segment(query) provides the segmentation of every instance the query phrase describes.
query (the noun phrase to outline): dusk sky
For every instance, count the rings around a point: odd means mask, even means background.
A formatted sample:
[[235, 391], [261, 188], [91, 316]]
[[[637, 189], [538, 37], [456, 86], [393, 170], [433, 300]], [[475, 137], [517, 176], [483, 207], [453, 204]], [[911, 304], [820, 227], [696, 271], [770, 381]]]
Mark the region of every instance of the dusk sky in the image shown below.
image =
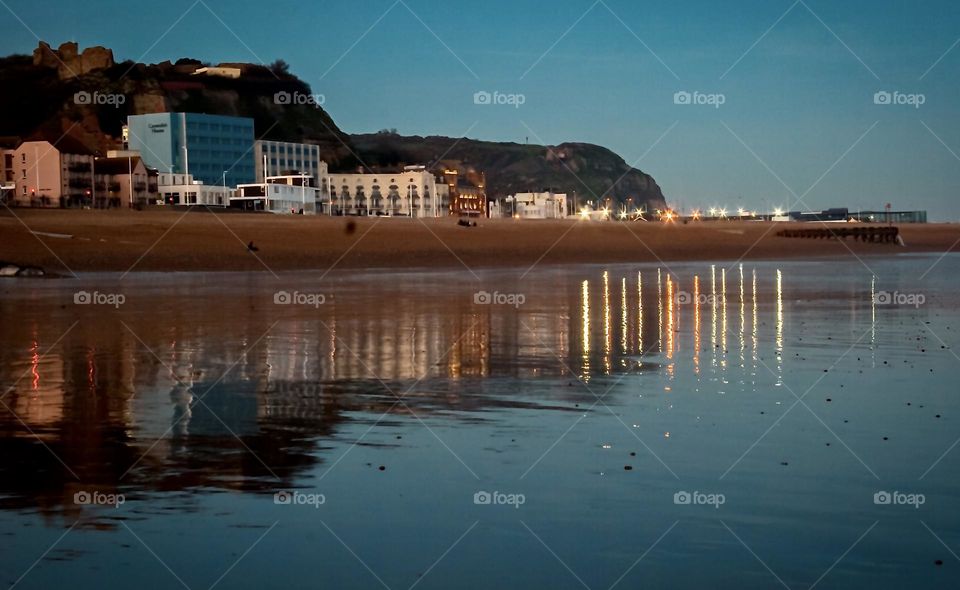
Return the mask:
[[[753, 0], [732, 4], [701, 0], [585, 0], [557, 2], [393, 0], [307, 2], [177, 1], [131, 4], [125, 1], [51, 2], [0, 0], [4, 33], [0, 38], [0, 54], [31, 53], [39, 37], [55, 46], [67, 40], [113, 48], [117, 61], [130, 59], [151, 63], [191, 56], [208, 62], [287, 60], [293, 72], [326, 97], [325, 107], [340, 127], [351, 134], [395, 127], [401, 134], [462, 136], [488, 140], [555, 144], [568, 140], [607, 146], [658, 180], [669, 203], [687, 210], [697, 207], [821, 209], [825, 207], [927, 209], [932, 220], [960, 220], [960, 75], [960, 5], [954, 2]], [[523, 96], [521, 106], [474, 104], [477, 91]], [[676, 92], [723, 105], [675, 104]]]

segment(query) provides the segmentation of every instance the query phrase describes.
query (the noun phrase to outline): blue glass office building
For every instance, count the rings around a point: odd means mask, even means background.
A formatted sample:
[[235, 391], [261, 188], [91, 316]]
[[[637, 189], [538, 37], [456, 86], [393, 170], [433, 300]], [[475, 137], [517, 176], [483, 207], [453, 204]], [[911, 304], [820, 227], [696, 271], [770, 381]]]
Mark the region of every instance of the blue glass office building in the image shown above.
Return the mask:
[[228, 186], [255, 182], [254, 157], [254, 124], [252, 119], [248, 118], [192, 113], [155, 113], [128, 117], [127, 141], [129, 149], [139, 151], [147, 165], [160, 171], [193, 175], [195, 179], [209, 185], [220, 185], [224, 180], [223, 174], [226, 170], [226, 182]]

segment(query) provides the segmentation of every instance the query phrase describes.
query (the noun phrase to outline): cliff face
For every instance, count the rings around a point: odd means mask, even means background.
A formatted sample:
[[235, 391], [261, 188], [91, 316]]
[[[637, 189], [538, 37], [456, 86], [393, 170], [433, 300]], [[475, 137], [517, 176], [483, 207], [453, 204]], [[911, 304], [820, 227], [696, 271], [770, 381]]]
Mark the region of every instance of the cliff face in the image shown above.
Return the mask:
[[31, 56], [19, 55], [0, 58], [0, 136], [28, 137], [39, 132], [56, 137], [67, 133], [101, 154], [118, 147], [121, 129], [129, 115], [169, 111], [184, 111], [253, 117], [257, 138], [318, 144], [332, 171], [345, 171], [363, 167], [390, 167], [405, 164], [429, 164], [433, 169], [456, 168], [462, 172], [479, 171], [486, 173], [488, 194], [496, 198], [516, 192], [549, 189], [576, 195], [580, 203], [604, 198], [655, 208], [664, 206], [664, 198], [653, 177], [629, 167], [619, 156], [600, 146], [578, 143], [544, 146], [498, 143], [442, 137], [404, 137], [390, 133], [350, 136], [341, 131], [308, 85], [288, 72], [282, 60], [269, 66], [241, 63], [219, 64], [240, 76], [197, 74], [197, 70], [207, 64], [186, 57], [174, 63], [144, 64], [129, 61], [116, 63], [111, 49], [97, 46], [80, 51], [75, 43], [64, 43], [55, 50], [42, 41]]
[[649, 210], [666, 207], [666, 203], [660, 188], [651, 176], [630, 166], [620, 157], [604, 147], [582, 143], [566, 143], [555, 146], [523, 145], [515, 143], [501, 143], [446, 137], [406, 137], [383, 132], [376, 134], [352, 135], [351, 139], [363, 164], [375, 168], [420, 163], [431, 164], [438, 169], [455, 167], [463, 173], [475, 170], [486, 172], [488, 196], [501, 197], [510, 194], [548, 189], [577, 196], [579, 204], [609, 198], [615, 203], [627, 203], [630, 198], [635, 206], [644, 206]]

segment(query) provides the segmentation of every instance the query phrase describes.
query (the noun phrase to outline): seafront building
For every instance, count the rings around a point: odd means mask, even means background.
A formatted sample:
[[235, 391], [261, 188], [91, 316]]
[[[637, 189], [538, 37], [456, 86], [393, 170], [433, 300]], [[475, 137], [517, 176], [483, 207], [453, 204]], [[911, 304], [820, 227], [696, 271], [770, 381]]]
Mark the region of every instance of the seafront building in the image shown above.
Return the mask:
[[188, 174], [162, 173], [158, 174], [158, 191], [164, 205], [196, 205], [216, 207], [227, 207], [230, 203], [230, 199], [234, 194], [234, 189], [229, 187], [214, 185], [208, 185], [196, 180], [192, 175]]
[[493, 201], [490, 206], [490, 218], [543, 219], [564, 219], [568, 216], [567, 201], [567, 195], [563, 193], [557, 194], [550, 191], [534, 193], [519, 193], [507, 197], [500, 201]]
[[0, 204], [13, 204], [16, 187], [15, 181], [14, 152], [20, 143], [19, 137], [0, 137]]
[[[436, 178], [423, 166], [408, 166], [400, 173], [379, 172], [375, 173], [333, 174], [329, 175], [329, 211], [323, 211], [333, 215], [383, 216], [397, 216], [419, 218], [446, 216], [447, 212], [439, 197]], [[322, 193], [325, 188], [321, 179], [320, 188]]]
[[445, 169], [443, 175], [443, 181], [446, 186], [445, 192], [448, 194], [449, 214], [470, 217], [488, 217], [488, 209], [485, 174], [481, 172], [469, 171], [462, 177], [457, 169]]
[[263, 183], [266, 177], [277, 177], [285, 175], [295, 175], [304, 174], [310, 176], [316, 180], [325, 179], [328, 175], [328, 164], [321, 159], [319, 145], [289, 142], [258, 140], [254, 144], [253, 154], [255, 166], [255, 177], [257, 183]]
[[269, 176], [261, 183], [239, 185], [235, 195], [230, 198], [230, 207], [247, 211], [259, 211], [283, 214], [297, 214], [312, 215], [323, 212], [328, 208], [328, 202], [324, 199], [312, 176], [301, 174], [302, 175]]
[[[147, 205], [151, 196], [150, 174], [141, 157], [131, 154], [96, 159], [94, 169], [96, 196], [93, 203], [94, 208], [126, 208]], [[156, 194], [156, 185], [152, 194]]]
[[61, 207], [91, 205], [94, 197], [94, 156], [92, 151], [79, 141], [68, 135], [58, 139], [38, 138], [22, 142], [14, 149], [3, 150], [5, 176], [12, 176], [12, 182], [4, 180], [3, 184], [13, 185], [12, 205], [31, 207]]
[[190, 175], [196, 180], [206, 185], [230, 186], [256, 182], [253, 156], [254, 142], [254, 122], [251, 118], [191, 113], [173, 113], [167, 112], [129, 116], [124, 134], [127, 148], [141, 153], [146, 164], [164, 173]]

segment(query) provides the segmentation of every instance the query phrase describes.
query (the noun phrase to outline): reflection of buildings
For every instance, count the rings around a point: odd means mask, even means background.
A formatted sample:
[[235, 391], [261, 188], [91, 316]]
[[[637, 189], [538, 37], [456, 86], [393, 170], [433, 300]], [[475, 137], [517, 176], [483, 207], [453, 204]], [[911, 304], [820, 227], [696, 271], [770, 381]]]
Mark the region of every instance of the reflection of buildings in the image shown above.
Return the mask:
[[[687, 370], [698, 376], [756, 372], [759, 341], [765, 337], [776, 350], [776, 372], [781, 373], [785, 334], [782, 275], [715, 268], [681, 277], [649, 269], [534, 275], [521, 285], [516, 279], [490, 279], [489, 288], [504, 293], [526, 291], [528, 300], [519, 307], [478, 303], [442, 275], [395, 278], [389, 298], [363, 281], [338, 283], [337, 299], [319, 307], [264, 307], [274, 294], [249, 276], [233, 287], [247, 296], [217, 297], [232, 286], [184, 283], [158, 290], [131, 286], [127, 304], [117, 314], [87, 307], [79, 309], [6, 297], [0, 324], [0, 383], [6, 388], [23, 375], [4, 401], [44, 443], [45, 448], [7, 411], [0, 416], [0, 496], [4, 505], [62, 507], [76, 481], [106, 489], [176, 490], [197, 487], [263, 489], [278, 486], [274, 473], [287, 483], [326, 458], [323, 442], [358, 416], [464, 414], [487, 408], [549, 405], [554, 397], [592, 402], [592, 396], [573, 382], [658, 369], [671, 378]], [[536, 383], [537, 394], [523, 393], [520, 384]], [[757, 301], [765, 293], [771, 299], [765, 311]], [[184, 296], [192, 296], [199, 305], [182, 306]]]

